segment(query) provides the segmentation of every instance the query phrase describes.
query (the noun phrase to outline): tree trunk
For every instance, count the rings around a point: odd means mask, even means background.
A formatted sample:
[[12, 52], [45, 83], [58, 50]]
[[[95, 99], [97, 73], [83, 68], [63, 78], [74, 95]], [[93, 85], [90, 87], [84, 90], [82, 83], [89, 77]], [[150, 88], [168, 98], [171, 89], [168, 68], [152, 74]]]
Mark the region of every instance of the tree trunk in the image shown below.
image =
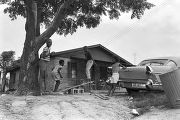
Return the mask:
[[68, 0], [61, 6], [59, 6], [59, 8], [55, 15], [55, 16], [52, 23], [49, 28], [40, 35], [40, 15], [41, 10], [36, 7], [40, 4], [37, 2], [36, 4], [35, 0], [25, 0], [26, 10], [27, 15], [26, 22], [25, 31], [26, 29], [26, 37], [23, 50], [23, 53], [21, 57], [20, 76], [20, 81], [18, 85], [18, 90], [16, 91], [16, 95], [26, 95], [30, 92], [32, 92], [34, 96], [35, 95], [40, 95], [40, 90], [38, 80], [38, 74], [39, 70], [38, 63], [39, 57], [38, 52], [41, 47], [45, 44], [46, 40], [52, 36], [54, 34], [58, 27], [61, 23], [65, 16], [66, 10], [67, 7], [75, 0]]
[[2, 83], [2, 92], [5, 92], [5, 87], [7, 83], [6, 78], [7, 73], [5, 69], [3, 72]]
[[[16, 92], [16, 95], [26, 95], [30, 93], [31, 93], [34, 95], [40, 95], [40, 92], [38, 80], [38, 75], [39, 71], [38, 62], [39, 58], [38, 51], [34, 51], [35, 47], [36, 32], [37, 20], [37, 4], [32, 0], [27, 0], [26, 3], [26, 11], [27, 15], [26, 22], [26, 37], [23, 50], [23, 53], [21, 57], [20, 76], [19, 80], [18, 89]], [[39, 29], [38, 32], [39, 34]]]
[[40, 95], [39, 90], [40, 92], [39, 88], [38, 77], [39, 70], [38, 63], [38, 55], [37, 53], [35, 59], [37, 62], [34, 62], [34, 64], [29, 65], [30, 62], [27, 59], [32, 51], [33, 50], [24, 50], [24, 52], [21, 59], [21, 63], [20, 76], [20, 81], [18, 87], [18, 92], [17, 90], [16, 95], [26, 95], [30, 93], [32, 93], [34, 95]]

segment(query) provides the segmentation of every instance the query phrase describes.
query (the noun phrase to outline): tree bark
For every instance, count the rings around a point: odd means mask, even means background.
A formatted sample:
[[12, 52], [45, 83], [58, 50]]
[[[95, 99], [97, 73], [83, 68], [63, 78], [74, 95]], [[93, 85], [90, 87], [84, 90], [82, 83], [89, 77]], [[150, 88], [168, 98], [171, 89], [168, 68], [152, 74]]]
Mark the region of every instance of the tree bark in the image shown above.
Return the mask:
[[55, 16], [51, 24], [48, 28], [48, 29], [45, 30], [41, 35], [37, 37], [35, 41], [36, 45], [35, 51], [37, 51], [45, 44], [46, 40], [52, 36], [56, 31], [63, 20], [66, 16], [66, 11], [69, 9], [67, 9], [70, 5], [70, 4], [74, 2], [76, 0], [67, 0], [63, 5], [59, 6], [58, 10], [57, 11], [55, 14]]
[[2, 92], [5, 92], [5, 87], [7, 83], [6, 78], [7, 73], [6, 70], [3, 70], [2, 85]]
[[31, 93], [34, 95], [40, 95], [40, 90], [38, 80], [39, 67], [38, 64], [39, 57], [38, 52], [41, 47], [45, 44], [46, 40], [52, 36], [56, 31], [58, 27], [61, 23], [63, 19], [64, 19], [66, 15], [66, 11], [68, 7], [74, 0], [70, 0], [66, 1], [63, 5], [61, 5], [56, 13], [52, 23], [49, 28], [40, 35], [40, 18], [41, 10], [36, 7], [39, 5], [41, 5], [37, 2], [36, 4], [34, 0], [25, 0], [26, 10], [27, 15], [26, 22], [25, 31], [26, 29], [26, 37], [23, 50], [23, 53], [21, 57], [20, 76], [20, 80], [18, 87], [18, 89], [15, 94], [18, 95], [28, 95], [26, 94]]
[[[26, 11], [27, 15], [26, 22], [26, 37], [23, 50], [23, 53], [21, 57], [20, 75], [20, 81], [18, 85], [18, 89], [16, 93], [14, 94], [19, 95], [27, 95], [29, 92], [35, 94], [33, 95], [37, 95], [41, 94], [39, 92], [38, 75], [38, 70], [39, 72], [38, 65], [38, 60], [39, 58], [38, 51], [34, 52], [34, 44], [36, 36], [37, 16], [37, 4], [32, 0], [27, 0], [25, 1], [26, 7]], [[32, 55], [33, 52], [33, 57]]]

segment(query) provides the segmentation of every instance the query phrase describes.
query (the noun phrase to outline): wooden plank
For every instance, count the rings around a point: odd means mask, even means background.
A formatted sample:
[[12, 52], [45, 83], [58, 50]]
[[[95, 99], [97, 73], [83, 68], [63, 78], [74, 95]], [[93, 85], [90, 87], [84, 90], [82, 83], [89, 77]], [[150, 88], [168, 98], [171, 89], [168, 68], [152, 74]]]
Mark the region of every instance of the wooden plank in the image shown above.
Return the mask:
[[79, 85], [74, 86], [66, 88], [67, 89], [60, 90], [63, 92], [65, 92], [71, 89], [75, 88], [89, 84], [93, 83], [93, 81], [89, 82], [86, 82]]
[[106, 100], [108, 100], [111, 99], [107, 96], [106, 96], [99, 94], [92, 93], [92, 95], [93, 95], [101, 99]]

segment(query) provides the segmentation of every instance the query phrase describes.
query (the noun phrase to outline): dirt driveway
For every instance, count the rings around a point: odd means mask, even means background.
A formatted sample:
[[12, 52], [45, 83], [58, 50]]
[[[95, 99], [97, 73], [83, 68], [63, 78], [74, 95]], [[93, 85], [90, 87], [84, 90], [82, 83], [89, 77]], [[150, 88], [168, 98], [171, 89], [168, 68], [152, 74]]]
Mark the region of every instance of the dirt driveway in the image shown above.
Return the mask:
[[132, 118], [133, 117], [130, 113], [131, 110], [128, 107], [127, 95], [121, 94], [123, 95], [117, 95], [113, 97], [108, 100], [103, 100], [93, 95], [85, 94], [81, 95], [53, 95], [37, 96], [17, 97], [10, 95], [1, 96], [0, 99], [0, 120], [128, 120]]

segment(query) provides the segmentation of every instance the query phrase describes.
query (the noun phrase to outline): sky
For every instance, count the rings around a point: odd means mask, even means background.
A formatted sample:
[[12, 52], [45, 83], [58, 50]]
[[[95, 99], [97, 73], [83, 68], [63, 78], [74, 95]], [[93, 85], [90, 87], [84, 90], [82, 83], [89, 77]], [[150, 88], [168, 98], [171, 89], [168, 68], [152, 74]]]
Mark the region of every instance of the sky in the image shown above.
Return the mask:
[[[145, 13], [140, 20], [136, 19], [131, 19], [130, 14], [126, 13], [122, 14], [119, 20], [110, 20], [107, 18], [103, 18], [101, 24], [97, 28], [91, 29], [81, 28], [77, 30], [77, 32], [72, 35], [69, 35], [65, 37], [55, 34], [50, 38], [53, 40], [53, 44], [51, 50], [57, 52], [65, 50], [77, 48], [91, 45], [100, 44], [122, 57], [133, 64], [137, 64], [141, 61], [148, 58], [160, 57], [165, 56], [180, 56], [180, 40], [178, 40], [180, 37], [180, 14], [177, 14], [180, 9], [180, 0], [147, 0], [150, 2], [156, 5], [156, 6], [149, 10], [145, 11]], [[16, 21], [11, 21], [7, 14], [3, 14], [4, 5], [0, 5], [0, 52], [12, 50], [16, 52], [16, 58], [21, 56], [23, 48], [25, 37], [25, 28], [24, 30], [25, 19], [19, 17]], [[39, 50], [42, 51], [42, 49]]]

